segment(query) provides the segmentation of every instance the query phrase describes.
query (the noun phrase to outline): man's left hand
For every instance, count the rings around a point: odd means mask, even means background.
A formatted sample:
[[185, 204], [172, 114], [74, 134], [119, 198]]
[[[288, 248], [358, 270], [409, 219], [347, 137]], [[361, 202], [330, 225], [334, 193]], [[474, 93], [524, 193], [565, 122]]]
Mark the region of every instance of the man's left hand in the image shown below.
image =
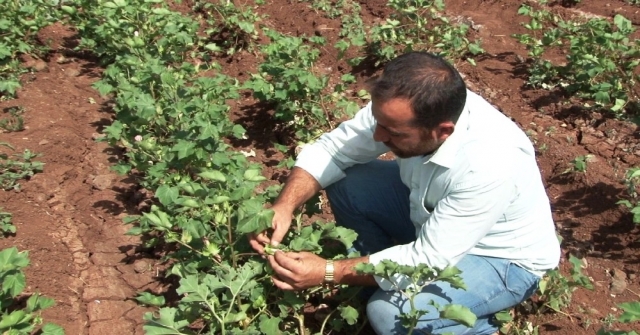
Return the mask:
[[326, 260], [314, 254], [307, 252], [290, 252], [276, 251], [274, 255], [267, 258], [276, 274], [273, 278], [273, 282], [278, 288], [286, 290], [299, 290], [320, 285], [324, 282]]

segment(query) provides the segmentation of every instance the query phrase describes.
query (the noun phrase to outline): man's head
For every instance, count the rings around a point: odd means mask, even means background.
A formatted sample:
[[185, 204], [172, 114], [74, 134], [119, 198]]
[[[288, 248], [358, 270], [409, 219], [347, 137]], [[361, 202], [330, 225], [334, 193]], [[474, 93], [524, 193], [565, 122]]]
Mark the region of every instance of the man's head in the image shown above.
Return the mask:
[[458, 72], [442, 58], [423, 52], [413, 52], [398, 57], [387, 64], [381, 76], [372, 79], [368, 84], [372, 100], [373, 114], [377, 122], [374, 139], [384, 143], [399, 157], [404, 158], [427, 154], [436, 150], [452, 132], [464, 106], [466, 99], [466, 87]]

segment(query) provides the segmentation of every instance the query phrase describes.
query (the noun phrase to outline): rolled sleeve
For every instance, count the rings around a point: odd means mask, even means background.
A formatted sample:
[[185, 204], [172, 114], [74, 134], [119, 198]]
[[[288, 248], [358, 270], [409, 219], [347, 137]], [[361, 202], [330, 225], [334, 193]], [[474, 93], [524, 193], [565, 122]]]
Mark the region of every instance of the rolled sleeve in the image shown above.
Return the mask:
[[298, 157], [295, 166], [302, 168], [313, 176], [323, 188], [344, 177], [345, 175], [343, 171], [333, 160], [332, 155], [321, 146], [317, 145], [310, 145], [312, 146], [305, 147]]
[[297, 159], [295, 166], [299, 167], [310, 173], [319, 183], [323, 188], [344, 177], [344, 170], [352, 165], [366, 163], [376, 158], [381, 154], [388, 151], [387, 147], [380, 143], [373, 140], [373, 133], [375, 126], [375, 121], [371, 112], [371, 105], [370, 103], [355, 115], [353, 119], [344, 122], [334, 130], [321, 136], [316, 142], [305, 146]]

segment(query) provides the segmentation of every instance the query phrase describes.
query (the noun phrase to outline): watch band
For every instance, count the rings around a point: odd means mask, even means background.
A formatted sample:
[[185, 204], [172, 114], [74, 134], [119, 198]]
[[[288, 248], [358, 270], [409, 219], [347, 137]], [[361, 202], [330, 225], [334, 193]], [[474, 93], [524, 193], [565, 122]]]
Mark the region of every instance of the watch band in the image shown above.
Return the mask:
[[326, 262], [324, 280], [325, 283], [334, 283], [334, 271], [335, 269], [334, 264], [334, 260], [328, 259]]

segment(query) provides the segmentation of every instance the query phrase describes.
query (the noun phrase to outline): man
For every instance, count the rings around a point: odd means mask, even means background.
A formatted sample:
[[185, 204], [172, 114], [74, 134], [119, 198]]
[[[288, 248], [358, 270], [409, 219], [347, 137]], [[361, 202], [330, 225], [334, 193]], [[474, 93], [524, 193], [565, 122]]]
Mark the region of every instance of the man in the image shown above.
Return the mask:
[[[380, 286], [367, 303], [367, 312], [371, 325], [378, 334], [398, 334], [407, 332], [399, 323], [399, 314], [410, 310], [409, 304], [393, 286], [403, 287], [400, 277], [393, 283], [381, 278], [357, 274], [353, 267], [362, 262], [377, 264], [386, 259], [407, 265], [425, 264], [438, 268], [457, 266], [468, 290], [455, 289], [445, 283], [433, 282], [416, 298], [417, 307], [430, 311], [417, 326], [426, 333], [493, 334], [498, 328], [492, 321], [494, 313], [518, 304], [533, 294], [544, 271], [557, 267], [560, 251], [548, 200], [535, 159], [534, 148], [525, 134], [512, 122], [479, 96], [467, 90], [458, 72], [444, 60], [428, 53], [415, 52], [403, 55], [389, 62], [381, 76], [370, 83], [371, 102], [356, 115], [302, 151], [279, 197], [272, 207], [275, 212], [271, 237], [264, 232], [250, 237], [250, 244], [261, 253], [265, 244], [277, 245], [289, 229], [293, 211], [322, 188], [326, 189], [337, 223], [355, 230], [359, 234], [354, 247], [366, 256], [330, 262], [310, 253], [292, 253], [278, 252], [268, 258], [276, 274], [272, 280], [278, 288], [293, 290], [319, 285], [326, 281], [352, 285]], [[452, 303], [468, 306], [479, 318], [472, 329], [449, 320], [441, 319], [430, 304], [431, 300], [441, 305]], [[395, 161], [375, 160], [379, 155], [390, 150], [398, 157]]]

